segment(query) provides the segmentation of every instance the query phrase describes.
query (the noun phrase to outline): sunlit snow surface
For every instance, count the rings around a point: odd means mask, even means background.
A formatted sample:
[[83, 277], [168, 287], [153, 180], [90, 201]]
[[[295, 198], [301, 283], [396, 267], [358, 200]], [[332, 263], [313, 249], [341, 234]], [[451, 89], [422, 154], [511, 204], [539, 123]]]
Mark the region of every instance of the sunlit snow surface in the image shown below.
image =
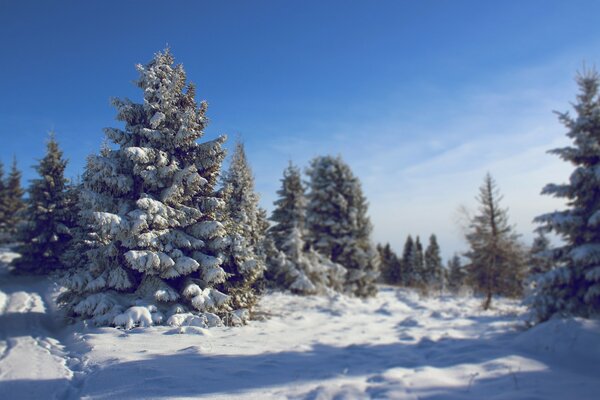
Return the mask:
[[[480, 311], [480, 300], [448, 296], [422, 298], [414, 292], [381, 286], [378, 298], [366, 300], [344, 297], [302, 297], [278, 293], [268, 294], [260, 303], [260, 313], [265, 319], [241, 328], [158, 327], [136, 328], [128, 331], [79, 325], [63, 326], [59, 314], [51, 304], [57, 288], [43, 278], [12, 277], [2, 271], [0, 277], [0, 399], [72, 399], [81, 398], [100, 399], [147, 398], [346, 399], [376, 398], [418, 399], [596, 399], [600, 390], [600, 321], [577, 319], [551, 321], [524, 332], [521, 317], [525, 310], [514, 301], [498, 301], [492, 311]], [[0, 252], [0, 261], [7, 261], [15, 255], [4, 250]]]

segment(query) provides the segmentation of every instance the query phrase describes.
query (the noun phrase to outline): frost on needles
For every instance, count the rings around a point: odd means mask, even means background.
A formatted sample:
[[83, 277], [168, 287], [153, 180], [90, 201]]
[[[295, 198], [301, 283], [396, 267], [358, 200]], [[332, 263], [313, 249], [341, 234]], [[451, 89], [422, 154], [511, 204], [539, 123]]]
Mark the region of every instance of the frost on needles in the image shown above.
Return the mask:
[[283, 172], [282, 186], [278, 191], [279, 198], [274, 202], [275, 208], [270, 219], [275, 223], [268, 231], [269, 236], [278, 250], [271, 258], [269, 265], [269, 278], [274, 282], [276, 286], [300, 294], [320, 294], [331, 290], [336, 291], [343, 291], [346, 269], [325, 256], [317, 252], [307, 244], [305, 239], [306, 235], [305, 221], [307, 200], [299, 168], [291, 164]]
[[207, 122], [205, 102], [196, 104], [194, 86], [186, 82], [186, 75], [181, 65], [175, 65], [173, 56], [167, 51], [157, 54], [149, 64], [136, 66], [140, 75], [137, 85], [143, 92], [144, 102], [140, 104], [127, 100], [114, 100], [118, 120], [124, 121], [124, 129], [109, 128], [104, 131], [112, 144], [104, 148], [100, 154], [89, 157], [80, 192], [80, 226], [85, 231], [86, 259], [82, 266], [72, 271], [65, 280], [66, 291], [58, 299], [72, 315], [93, 320], [96, 324], [132, 326], [183, 321], [182, 314], [199, 315], [214, 324], [231, 311], [228, 296], [215, 288], [228, 278], [222, 266], [221, 253], [228, 243], [224, 226], [216, 217], [218, 209], [224, 205], [214, 191], [224, 154], [222, 147], [225, 137], [198, 144]]
[[376, 294], [377, 290], [375, 283], [379, 275], [379, 255], [370, 238], [372, 227], [367, 214], [367, 202], [358, 179], [341, 157], [321, 156], [312, 160], [307, 173], [310, 179], [306, 220], [308, 233], [308, 243], [319, 253], [342, 265], [347, 269], [345, 289], [348, 293], [364, 297]]
[[588, 317], [600, 314], [600, 98], [599, 93], [600, 77], [596, 71], [582, 73], [577, 79], [580, 91], [574, 106], [576, 115], [572, 116], [568, 113], [560, 113], [560, 120], [568, 130], [567, 135], [574, 143], [570, 146], [551, 150], [550, 152], [571, 163], [575, 168], [566, 184], [547, 184], [541, 193], [565, 199], [569, 208], [538, 216], [535, 221], [542, 224], [541, 231], [558, 233], [564, 242], [540, 254], [553, 268], [536, 279], [536, 291], [532, 299], [532, 304], [539, 320], [545, 320], [555, 315], [576, 315]]

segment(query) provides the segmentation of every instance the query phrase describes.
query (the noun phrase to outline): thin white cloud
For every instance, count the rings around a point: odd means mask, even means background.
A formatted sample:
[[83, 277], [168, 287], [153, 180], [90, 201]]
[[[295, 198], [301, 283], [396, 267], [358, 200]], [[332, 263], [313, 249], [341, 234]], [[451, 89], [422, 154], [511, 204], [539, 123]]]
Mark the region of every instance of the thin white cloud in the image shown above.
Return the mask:
[[[379, 118], [373, 114], [367, 119], [339, 121], [333, 115], [330, 121], [319, 121], [311, 135], [280, 136], [258, 158], [263, 160], [256, 163], [257, 186], [263, 193], [263, 205], [270, 209], [278, 186], [281, 172], [290, 158], [303, 167], [317, 154], [342, 154], [362, 180], [365, 193], [369, 200], [375, 241], [389, 242], [400, 252], [407, 234], [420, 235], [424, 241], [431, 232], [437, 234], [445, 256], [465, 249], [456, 221], [456, 210], [462, 204], [474, 208], [476, 195], [485, 173], [489, 171], [495, 177], [504, 196], [503, 206], [509, 208], [511, 220], [523, 234], [526, 242], [531, 241], [532, 219], [538, 214], [562, 207], [561, 201], [540, 195], [541, 188], [547, 183], [565, 181], [572, 168], [554, 156], [546, 154], [547, 150], [568, 143], [563, 128], [551, 110], [567, 110], [576, 90], [572, 78], [574, 70], [565, 72], [573, 63], [559, 60], [544, 67], [534, 67], [513, 72], [486, 85], [465, 88], [462, 92], [436, 98], [423, 105], [417, 102], [412, 105], [413, 118], [392, 111], [399, 106], [392, 101], [382, 108]], [[443, 115], [435, 119], [436, 109], [443, 109]], [[433, 116], [427, 120], [423, 113]]]

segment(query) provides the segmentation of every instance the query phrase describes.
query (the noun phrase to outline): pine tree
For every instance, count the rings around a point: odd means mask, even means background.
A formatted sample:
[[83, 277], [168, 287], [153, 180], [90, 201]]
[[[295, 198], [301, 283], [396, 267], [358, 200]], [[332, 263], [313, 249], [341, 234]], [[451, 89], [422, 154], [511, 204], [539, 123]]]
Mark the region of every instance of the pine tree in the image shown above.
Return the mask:
[[149, 64], [137, 66], [140, 76], [137, 85], [143, 92], [144, 100], [142, 105], [128, 100], [113, 100], [118, 112], [117, 119], [125, 123], [125, 129], [109, 128], [104, 131], [115, 147], [104, 146], [100, 154], [89, 156], [80, 193], [80, 222], [88, 249], [84, 266], [69, 273], [64, 283], [68, 290], [59, 297], [59, 301], [72, 315], [91, 319], [98, 324], [131, 326], [165, 322], [181, 323], [186, 315], [195, 314], [208, 323], [218, 323], [217, 313], [225, 316], [230, 309], [229, 297], [214, 287], [227, 279], [220, 254], [227, 242], [223, 226], [216, 218], [216, 212], [222, 205], [214, 191], [224, 153], [221, 147], [224, 137], [208, 142], [198, 143], [206, 124], [206, 103], [196, 104], [194, 86], [186, 83], [186, 75], [181, 65], [176, 65], [169, 50], [157, 54]]
[[404, 286], [413, 286], [414, 282], [414, 277], [416, 272], [415, 267], [415, 244], [413, 240], [411, 235], [408, 235], [404, 245], [401, 262], [403, 275], [400, 278], [400, 283]]
[[358, 180], [341, 157], [321, 156], [312, 160], [307, 172], [309, 179], [309, 188], [306, 220], [308, 231], [308, 242], [319, 253], [344, 266], [348, 271], [346, 278], [346, 291], [359, 296], [368, 296], [376, 294], [375, 282], [379, 273], [379, 256], [370, 238], [372, 227], [367, 214], [367, 203]]
[[10, 172], [4, 184], [3, 207], [4, 220], [3, 224], [0, 228], [6, 241], [15, 241], [19, 222], [21, 218], [20, 212], [26, 207], [23, 199], [24, 191], [21, 185], [21, 172], [18, 170], [16, 158], [13, 158], [13, 161]]
[[66, 187], [67, 181], [63, 174], [68, 162], [64, 158], [53, 133], [47, 144], [47, 151], [45, 156], [35, 168], [41, 178], [32, 181], [29, 188], [29, 196], [27, 202], [27, 208], [23, 211], [24, 220], [20, 227], [19, 238], [22, 243], [16, 250], [22, 255], [14, 263], [17, 272], [24, 273], [47, 273], [61, 268], [60, 257], [65, 250], [71, 237], [71, 229], [75, 224], [75, 217], [72, 213], [71, 201], [67, 196]]
[[490, 307], [493, 294], [516, 296], [522, 294], [526, 260], [524, 251], [518, 240], [518, 236], [508, 222], [508, 215], [507, 210], [500, 208], [499, 202], [502, 198], [491, 175], [487, 173], [477, 199], [480, 204], [479, 213], [472, 218], [469, 231], [466, 236], [471, 249], [464, 255], [471, 261], [467, 266], [469, 284], [477, 291], [485, 295], [483, 307], [486, 311]]
[[305, 229], [305, 219], [307, 202], [305, 194], [305, 189], [302, 183], [300, 169], [295, 166], [290, 162], [289, 166], [285, 169], [281, 180], [282, 186], [277, 192], [279, 197], [274, 203], [275, 207], [270, 218], [275, 224], [268, 231], [269, 235], [273, 240], [276, 247], [281, 249], [284, 242], [288, 240], [294, 229], [298, 229], [302, 233]]
[[448, 262], [447, 279], [447, 287], [450, 292], [455, 294], [459, 293], [464, 286], [466, 277], [466, 272], [464, 268], [461, 264], [461, 261], [459, 256], [455, 254]]
[[429, 239], [429, 243], [424, 256], [424, 283], [426, 287], [435, 290], [442, 290], [444, 283], [443, 268], [439, 245], [438, 245], [436, 236], [432, 234]]
[[223, 189], [225, 204], [222, 214], [222, 219], [230, 239], [230, 243], [226, 252], [223, 267], [230, 278], [219, 287], [230, 295], [233, 308], [250, 310], [258, 300], [255, 285], [258, 279], [260, 279], [265, 269], [265, 259], [259, 256], [262, 250], [265, 232], [265, 228], [263, 214], [258, 206], [259, 198], [255, 191], [254, 180], [251, 169], [247, 160], [243, 144], [238, 142], [235, 148], [229, 168], [223, 176]]
[[551, 150], [550, 153], [555, 154], [575, 167], [568, 184], [547, 184], [541, 193], [567, 199], [567, 209], [542, 215], [535, 219], [545, 232], [554, 231], [563, 239], [563, 243], [547, 251], [546, 258], [549, 263], [556, 266], [537, 281], [537, 289], [533, 299], [533, 306], [540, 320], [545, 320], [555, 315], [574, 315], [586, 317], [600, 314], [600, 124], [600, 100], [599, 91], [600, 77], [596, 71], [579, 74], [577, 81], [580, 90], [574, 107], [576, 115], [572, 116], [567, 112], [559, 115], [561, 121], [568, 130], [567, 135], [574, 143], [570, 146]]

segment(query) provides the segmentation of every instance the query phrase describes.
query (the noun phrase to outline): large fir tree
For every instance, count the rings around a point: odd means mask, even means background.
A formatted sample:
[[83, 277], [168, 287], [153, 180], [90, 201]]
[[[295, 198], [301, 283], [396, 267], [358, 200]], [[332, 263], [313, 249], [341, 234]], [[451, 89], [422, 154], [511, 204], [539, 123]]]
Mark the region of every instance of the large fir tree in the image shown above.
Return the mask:
[[64, 176], [64, 172], [67, 162], [63, 157], [55, 137], [51, 134], [47, 146], [46, 155], [35, 168], [40, 178], [31, 181], [28, 193], [27, 206], [23, 213], [24, 223], [20, 224], [19, 237], [21, 244], [17, 250], [21, 255], [14, 263], [17, 272], [24, 273], [47, 273], [61, 268], [60, 258], [67, 246], [71, 237], [71, 230], [75, 224], [75, 218], [73, 204], [73, 199], [68, 196], [66, 191], [67, 181]]
[[563, 240], [562, 244], [551, 249], [546, 255], [549, 262], [556, 266], [537, 281], [537, 291], [533, 300], [533, 305], [540, 320], [545, 320], [554, 315], [577, 315], [587, 317], [600, 314], [600, 98], [599, 93], [600, 77], [597, 72], [591, 71], [578, 75], [577, 80], [580, 90], [574, 105], [575, 116], [571, 116], [568, 112], [560, 114], [560, 120], [568, 130], [567, 135], [573, 141], [572, 145], [549, 151], [575, 166], [568, 183], [562, 184], [548, 184], [541, 193], [567, 200], [568, 209], [538, 216], [535, 221], [542, 224], [542, 230], [556, 232]]
[[517, 296], [522, 293], [526, 262], [524, 250], [518, 240], [518, 236], [508, 222], [508, 215], [507, 210], [500, 207], [499, 203], [502, 198], [491, 175], [487, 173], [477, 199], [480, 205], [478, 214], [473, 217], [470, 223], [469, 232], [465, 235], [471, 249], [465, 255], [469, 260], [467, 267], [469, 282], [474, 289], [485, 296], [483, 304], [484, 310], [489, 308], [494, 294], [513, 296]]
[[265, 226], [259, 206], [259, 196], [255, 191], [254, 180], [250, 166], [247, 160], [243, 144], [238, 142], [233, 153], [229, 168], [223, 175], [223, 198], [225, 202], [221, 216], [230, 240], [225, 255], [223, 267], [230, 278], [219, 287], [230, 295], [232, 306], [237, 309], [245, 309], [250, 310], [258, 300], [255, 286], [256, 282], [263, 274], [265, 267], [265, 260], [261, 256], [265, 233]]
[[312, 160], [307, 171], [309, 178], [309, 189], [306, 221], [308, 230], [308, 240], [315, 250], [345, 267], [348, 271], [346, 278], [346, 290], [358, 296], [370, 296], [376, 293], [375, 282], [379, 274], [379, 257], [370, 237], [372, 228], [367, 212], [367, 201], [363, 194], [359, 180], [352, 172], [349, 166], [340, 157], [322, 156]]
[[196, 106], [194, 85], [187, 84], [183, 67], [176, 64], [169, 50], [157, 54], [146, 66], [138, 65], [139, 77], [137, 85], [143, 92], [143, 104], [135, 103], [129, 100], [113, 100], [118, 111], [117, 119], [125, 123], [125, 129], [109, 128], [104, 130], [114, 147], [104, 147], [100, 154], [89, 157], [80, 193], [81, 225], [87, 233], [87, 256], [85, 264], [71, 273], [64, 282], [68, 290], [58, 299], [73, 315], [92, 319], [97, 323], [129, 326], [159, 323], [172, 315], [174, 321], [182, 321], [174, 315], [189, 312], [200, 314], [213, 323], [218, 320], [210, 312], [225, 314], [229, 309], [229, 297], [214, 288], [227, 279], [220, 255], [227, 242], [223, 225], [216, 218], [216, 212], [223, 203], [213, 194], [224, 153], [221, 147], [224, 137], [208, 142], [198, 143], [206, 124], [206, 102]]

